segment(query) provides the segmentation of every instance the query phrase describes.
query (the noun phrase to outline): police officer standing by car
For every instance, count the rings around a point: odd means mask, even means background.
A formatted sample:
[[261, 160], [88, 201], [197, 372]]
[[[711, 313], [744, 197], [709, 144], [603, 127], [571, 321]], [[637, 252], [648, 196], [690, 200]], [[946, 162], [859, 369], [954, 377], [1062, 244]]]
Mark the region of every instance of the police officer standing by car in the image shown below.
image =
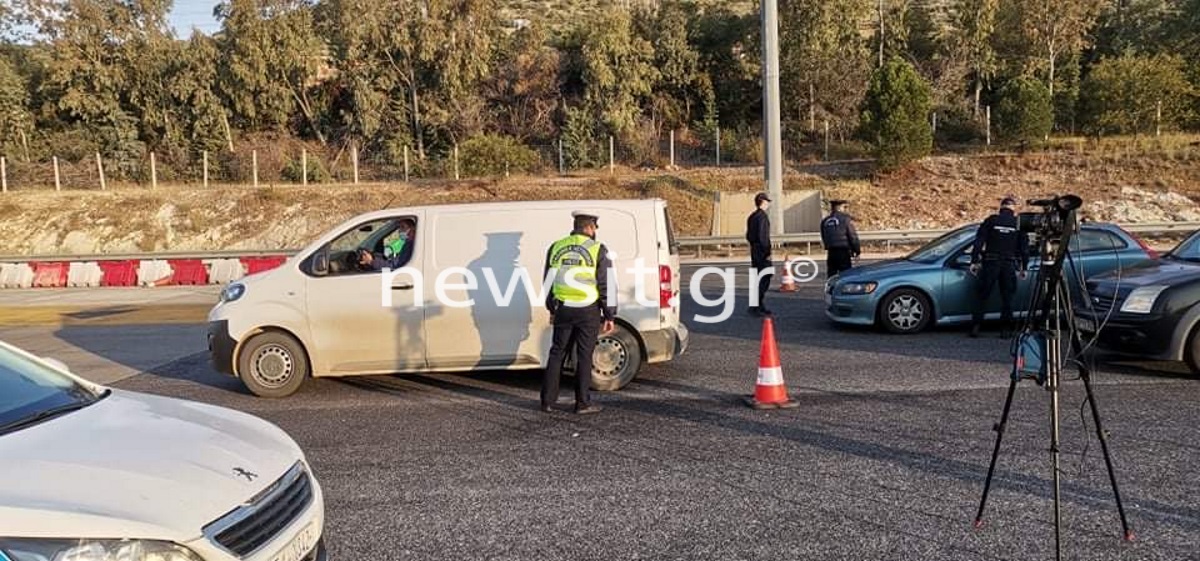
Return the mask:
[[543, 277], [551, 270], [556, 271], [546, 302], [553, 326], [553, 336], [541, 392], [541, 410], [548, 413], [553, 411], [552, 406], [557, 402], [563, 361], [567, 351], [573, 346], [576, 352], [575, 369], [575, 414], [586, 414], [600, 411], [600, 407], [590, 403], [589, 391], [593, 369], [593, 355], [599, 334], [606, 334], [614, 331], [614, 322], [617, 310], [616, 303], [608, 301], [611, 263], [606, 246], [595, 240], [599, 217], [593, 214], [577, 211], [572, 213], [574, 224], [571, 234], [553, 243], [548, 249]]
[[827, 279], [852, 268], [852, 257], [857, 257], [861, 255], [861, 248], [859, 239], [851, 216], [845, 212], [847, 201], [841, 200], [834, 200], [830, 202], [831, 212], [821, 223], [821, 230], [822, 242], [827, 251]]
[[772, 201], [765, 193], [758, 193], [754, 200], [756, 209], [748, 216], [747, 221], [746, 238], [749, 243], [752, 271], [758, 280], [757, 289], [757, 305], [750, 306], [749, 311], [752, 315], [769, 316], [773, 313], [764, 306], [764, 300], [773, 276], [773, 265], [771, 257], [770, 221], [766, 211]]
[[984, 307], [994, 287], [998, 282], [1002, 301], [1002, 337], [1006, 338], [1010, 335], [1013, 311], [1013, 296], [1016, 291], [1018, 273], [1021, 279], [1025, 278], [1028, 259], [1028, 237], [1020, 230], [1018, 218], [1014, 210], [1017, 201], [1011, 197], [1006, 197], [1001, 202], [999, 211], [985, 219], [978, 228], [972, 249], [970, 271], [977, 276], [977, 293], [973, 308], [973, 316], [970, 337], [978, 337], [984, 314]]

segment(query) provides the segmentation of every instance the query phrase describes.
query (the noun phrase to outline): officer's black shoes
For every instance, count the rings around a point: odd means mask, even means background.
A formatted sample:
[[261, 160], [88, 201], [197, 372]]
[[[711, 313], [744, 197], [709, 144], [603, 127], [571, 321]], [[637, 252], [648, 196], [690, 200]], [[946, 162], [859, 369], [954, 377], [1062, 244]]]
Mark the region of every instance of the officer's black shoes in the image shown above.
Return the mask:
[[603, 409], [598, 405], [590, 404], [582, 405], [576, 404], [574, 411], [575, 413], [580, 415], [598, 413]]
[[547, 405], [541, 405], [540, 408], [541, 412], [546, 413], [552, 413], [555, 411], [554, 410], [551, 406]]
[[774, 315], [772, 311], [767, 309], [764, 307], [758, 306], [760, 307], [752, 307], [748, 308], [748, 313], [753, 316], [764, 317], [768, 317]]
[[970, 330], [968, 334], [969, 338], [978, 338], [980, 333], [980, 327], [977, 325], [973, 325]]

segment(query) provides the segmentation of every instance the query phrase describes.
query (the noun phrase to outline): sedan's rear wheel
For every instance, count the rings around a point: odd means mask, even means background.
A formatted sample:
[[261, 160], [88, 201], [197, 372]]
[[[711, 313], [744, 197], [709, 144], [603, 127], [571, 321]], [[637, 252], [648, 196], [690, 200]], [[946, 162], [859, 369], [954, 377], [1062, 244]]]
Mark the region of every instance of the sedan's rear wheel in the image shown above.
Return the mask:
[[881, 302], [878, 314], [883, 327], [892, 333], [905, 334], [917, 333], [925, 329], [931, 323], [933, 310], [931, 302], [927, 296], [918, 290], [905, 288], [897, 290], [888, 294]]

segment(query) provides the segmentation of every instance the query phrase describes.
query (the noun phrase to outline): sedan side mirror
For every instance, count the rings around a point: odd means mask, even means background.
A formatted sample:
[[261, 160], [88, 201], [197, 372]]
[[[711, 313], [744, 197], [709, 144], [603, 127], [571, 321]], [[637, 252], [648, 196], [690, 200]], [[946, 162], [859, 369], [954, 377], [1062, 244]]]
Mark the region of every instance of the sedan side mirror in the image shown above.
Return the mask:
[[956, 256], [951, 265], [956, 268], [969, 268], [971, 264], [972, 260], [971, 255], [964, 253]]

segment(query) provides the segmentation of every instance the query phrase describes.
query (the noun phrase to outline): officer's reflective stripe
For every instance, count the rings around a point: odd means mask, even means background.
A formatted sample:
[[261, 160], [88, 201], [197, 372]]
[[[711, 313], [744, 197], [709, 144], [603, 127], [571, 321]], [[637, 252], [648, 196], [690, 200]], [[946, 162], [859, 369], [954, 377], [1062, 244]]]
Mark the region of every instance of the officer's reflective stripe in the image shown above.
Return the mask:
[[781, 367], [775, 366], [777, 367], [760, 367], [758, 371], [757, 385], [782, 385], [784, 382]]

